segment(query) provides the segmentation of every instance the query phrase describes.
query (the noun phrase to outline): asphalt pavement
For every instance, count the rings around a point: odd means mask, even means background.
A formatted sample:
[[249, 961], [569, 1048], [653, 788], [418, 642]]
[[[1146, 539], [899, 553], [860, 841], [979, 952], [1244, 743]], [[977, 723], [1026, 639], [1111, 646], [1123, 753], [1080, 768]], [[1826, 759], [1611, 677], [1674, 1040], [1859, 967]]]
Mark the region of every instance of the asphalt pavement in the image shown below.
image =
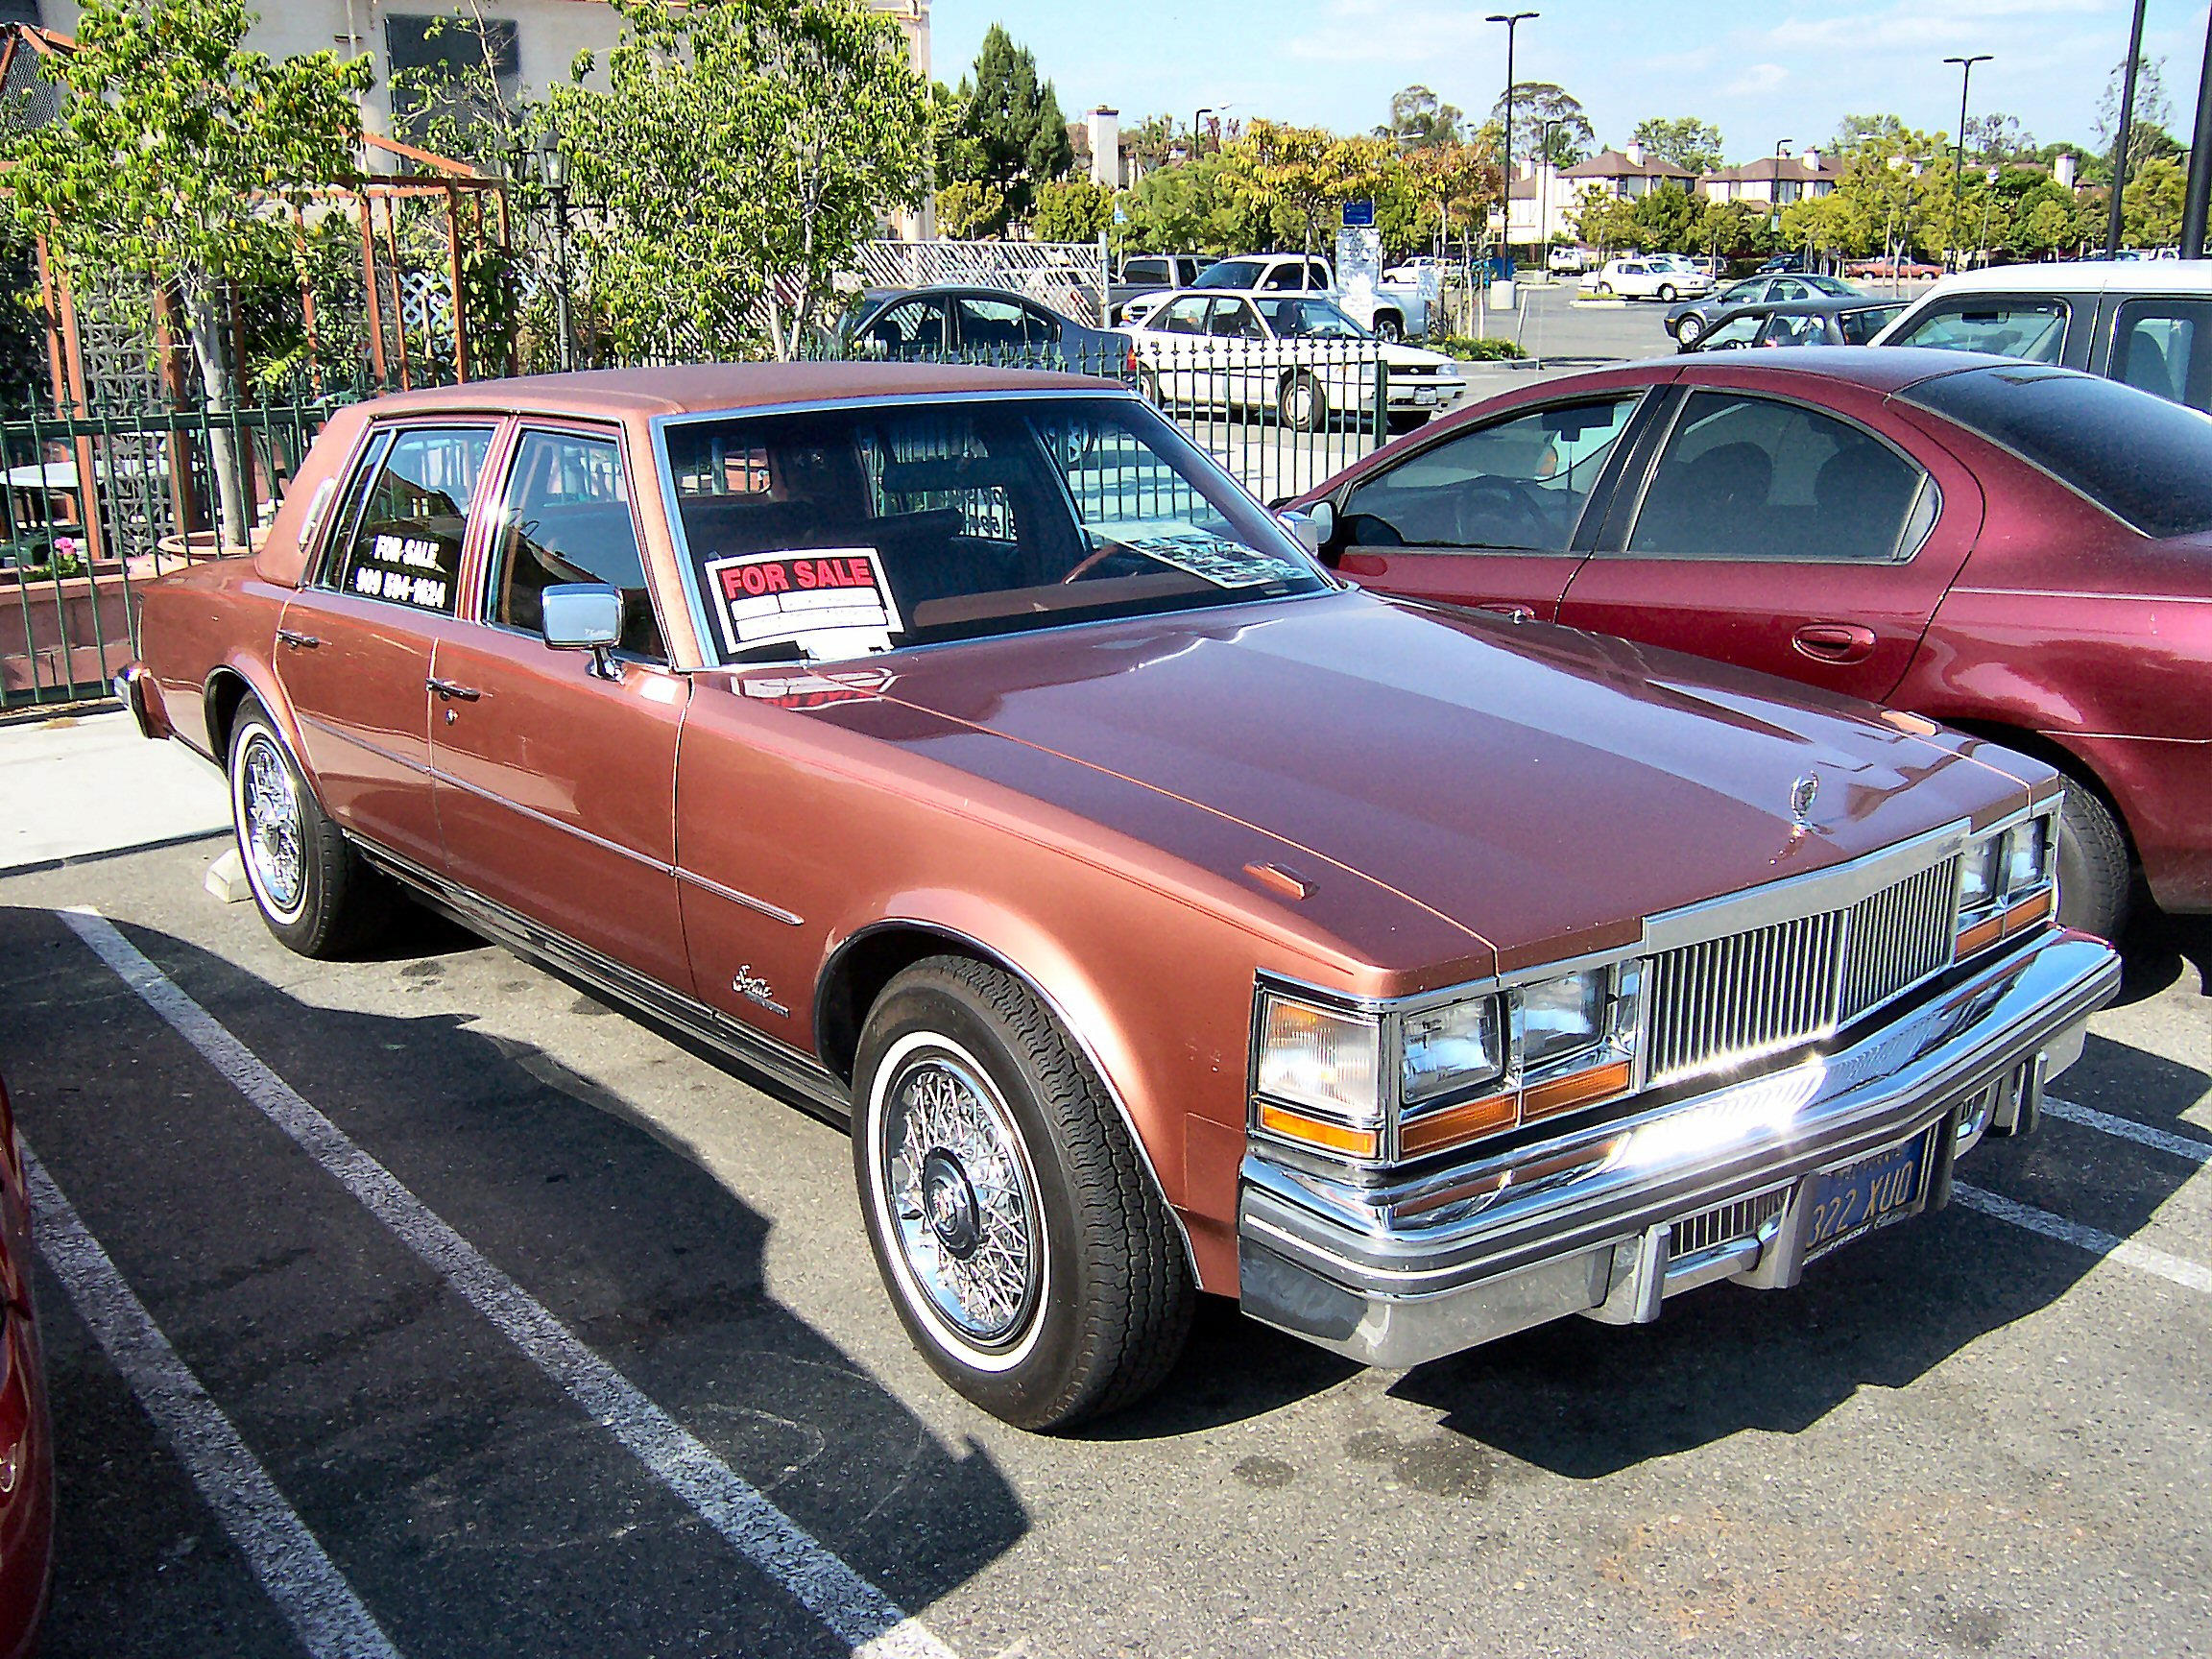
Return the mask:
[[[2128, 942], [2128, 979], [2033, 1139], [1984, 1146], [1962, 1164], [1960, 1202], [1842, 1251], [1789, 1294], [1716, 1286], [1680, 1299], [1650, 1328], [1566, 1322], [1406, 1373], [1366, 1372], [1207, 1304], [1183, 1364], [1149, 1404], [1068, 1440], [1023, 1435], [967, 1407], [913, 1353], [881, 1293], [859, 1229], [844, 1136], [549, 974], [425, 918], [372, 961], [307, 963], [202, 884], [225, 842], [210, 838], [0, 876], [0, 1059], [43, 1180], [39, 1291], [58, 1433], [61, 1522], [47, 1655], [958, 1653], [964, 1659], [1086, 1659], [1093, 1655], [2192, 1654], [2212, 1642], [2212, 1404], [2203, 1385], [2212, 1238], [2212, 925], [2151, 920]], [[36, 771], [0, 730], [0, 833]]]

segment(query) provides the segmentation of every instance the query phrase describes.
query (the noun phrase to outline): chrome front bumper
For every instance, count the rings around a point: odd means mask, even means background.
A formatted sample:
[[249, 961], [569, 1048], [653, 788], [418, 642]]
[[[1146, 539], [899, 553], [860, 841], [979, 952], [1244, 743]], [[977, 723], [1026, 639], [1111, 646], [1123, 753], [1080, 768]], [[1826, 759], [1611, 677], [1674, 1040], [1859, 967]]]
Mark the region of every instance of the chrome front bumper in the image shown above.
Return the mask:
[[1916, 1208], [1936, 1209], [1949, 1198], [1951, 1164], [1987, 1133], [2020, 1134], [2033, 1127], [2043, 1083], [2080, 1056], [2088, 1017], [2118, 992], [2120, 960], [2107, 945], [2076, 932], [2047, 932], [1839, 1047], [1784, 1069], [1612, 1121], [1572, 1128], [1538, 1143], [1383, 1185], [1362, 1185], [1249, 1150], [1242, 1166], [1238, 1213], [1242, 1310], [1370, 1365], [1409, 1366], [1575, 1312], [1620, 1324], [1656, 1319], [1665, 1297], [1720, 1278], [1772, 1289], [1798, 1282], [1813, 1226], [1813, 1176], [1936, 1129]]

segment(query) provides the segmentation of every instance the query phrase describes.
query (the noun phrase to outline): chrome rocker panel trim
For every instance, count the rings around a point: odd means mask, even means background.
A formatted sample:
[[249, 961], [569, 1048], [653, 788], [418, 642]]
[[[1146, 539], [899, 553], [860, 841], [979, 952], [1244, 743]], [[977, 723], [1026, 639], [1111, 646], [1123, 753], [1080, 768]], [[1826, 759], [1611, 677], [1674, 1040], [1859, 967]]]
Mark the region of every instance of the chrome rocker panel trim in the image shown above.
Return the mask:
[[[2007, 951], [1954, 987], [1881, 1023], [1846, 1047], [1628, 1118], [1574, 1128], [1551, 1140], [1391, 1185], [1364, 1185], [1277, 1163], [1255, 1142], [1242, 1165], [1238, 1216], [1243, 1312], [1369, 1365], [1407, 1367], [1576, 1311], [1618, 1323], [1655, 1319], [1662, 1297], [1720, 1277], [1773, 1289], [1798, 1282], [1810, 1221], [1809, 1176], [1942, 1125], [1923, 1174], [1921, 1207], [1937, 1209], [1949, 1198], [1951, 1163], [1984, 1133], [2022, 1133], [2033, 1127], [2042, 1083], [2079, 1056], [2087, 1020], [2119, 991], [2120, 958], [2104, 942], [2055, 928]], [[1757, 1231], [1670, 1264], [1666, 1245], [1671, 1224], [1786, 1189], [1789, 1194]]]

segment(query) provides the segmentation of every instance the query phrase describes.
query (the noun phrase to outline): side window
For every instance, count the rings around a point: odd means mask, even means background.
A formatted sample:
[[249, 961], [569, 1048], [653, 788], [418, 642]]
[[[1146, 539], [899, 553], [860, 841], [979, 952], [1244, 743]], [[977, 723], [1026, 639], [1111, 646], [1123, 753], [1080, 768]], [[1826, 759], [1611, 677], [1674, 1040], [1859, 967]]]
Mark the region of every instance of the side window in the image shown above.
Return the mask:
[[1796, 278], [1778, 278], [1773, 283], [1769, 297], [1779, 302], [1793, 301], [1809, 298], [1811, 293], [1805, 282]]
[[1296, 263], [1286, 263], [1278, 266], [1267, 277], [1264, 286], [1271, 291], [1301, 291], [1306, 285], [1303, 265]]
[[1687, 399], [1641, 503], [1627, 548], [1629, 555], [1723, 559], [1785, 558], [1883, 562], [1910, 556], [1933, 520], [1934, 493], [1922, 470], [1855, 425], [1799, 405], [1734, 394], [1699, 391]]
[[2212, 301], [2189, 299], [2128, 299], [2119, 307], [2108, 376], [2203, 412], [2212, 412]]
[[1628, 397], [1541, 409], [1467, 431], [1427, 448], [1379, 478], [1357, 485], [1345, 501], [1343, 521], [1351, 544], [1379, 546], [1491, 547], [1563, 552], [1569, 548], [1580, 511], [1640, 398]]
[[944, 325], [942, 311], [934, 301], [918, 300], [891, 307], [868, 330], [868, 338], [883, 349], [891, 357], [899, 358], [940, 349], [944, 344]]
[[1215, 300], [1208, 325], [1208, 332], [1214, 337], [1256, 340], [1265, 337], [1249, 302], [1240, 299]]
[[1760, 342], [1763, 346], [1779, 347], [1825, 343], [1825, 333], [1822, 317], [1811, 315], [1775, 313], [1769, 316], [1767, 327]]
[[1866, 345], [1880, 329], [1898, 313], [1893, 309], [1879, 307], [1842, 312], [1837, 318], [1845, 343], [1853, 345]]
[[353, 516], [329, 585], [350, 594], [398, 603], [416, 609], [451, 616], [456, 609], [459, 565], [468, 524], [468, 510], [493, 434], [489, 427], [402, 429], [392, 438], [380, 463], [369, 470], [369, 482]]
[[969, 296], [957, 300], [962, 349], [1001, 349], [1019, 348], [1036, 339], [1025, 308], [1014, 301]]
[[1975, 351], [2052, 364], [2061, 363], [2070, 312], [2066, 301], [2057, 298], [1988, 297], [1974, 295], [1940, 301], [1889, 344]]
[[490, 620], [536, 634], [541, 626], [541, 591], [555, 584], [602, 583], [620, 589], [623, 598], [622, 649], [661, 662], [667, 657], [654, 614], [632, 514], [620, 446], [615, 441], [563, 432], [528, 431], [521, 436], [507, 483], [491, 581]]
[[1761, 311], [1737, 315], [1710, 332], [1700, 344], [1699, 349], [1706, 351], [1735, 349], [1753, 345], [1771, 313]]
[[1204, 332], [1204, 320], [1209, 301], [1205, 296], [1197, 295], [1178, 299], [1167, 307], [1159, 325], [1164, 331], [1182, 334], [1199, 334]]

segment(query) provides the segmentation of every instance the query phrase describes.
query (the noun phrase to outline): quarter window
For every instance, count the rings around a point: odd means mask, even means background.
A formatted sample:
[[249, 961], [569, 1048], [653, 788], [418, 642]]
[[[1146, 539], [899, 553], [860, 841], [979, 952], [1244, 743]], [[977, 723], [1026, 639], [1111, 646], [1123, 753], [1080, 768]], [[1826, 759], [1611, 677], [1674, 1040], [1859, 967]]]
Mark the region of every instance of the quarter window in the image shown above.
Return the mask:
[[380, 465], [369, 469], [369, 484], [349, 517], [351, 524], [330, 585], [346, 592], [449, 616], [455, 613], [462, 548], [467, 535], [469, 506], [493, 435], [489, 427], [404, 429], [394, 437]]
[[1938, 302], [1888, 344], [1973, 351], [2052, 364], [2061, 363], [2071, 308], [2063, 299], [1970, 295]]
[[1432, 445], [1379, 478], [1355, 487], [1344, 503], [1344, 520], [1350, 541], [1357, 545], [1458, 548], [1493, 547], [1566, 552], [1580, 511], [1639, 400], [1635, 396], [1546, 408], [1477, 428]]
[[1911, 556], [1933, 520], [1934, 493], [1922, 469], [1861, 428], [1801, 405], [1734, 394], [1697, 391], [1687, 399], [1640, 506], [1627, 550], [1632, 555], [1694, 559], [1787, 559], [1881, 562]]
[[2130, 299], [2119, 307], [2109, 374], [2111, 378], [2200, 411], [2212, 412], [2212, 301], [2187, 299]]
[[541, 590], [556, 584], [599, 583], [620, 589], [623, 600], [622, 648], [643, 658], [665, 661], [666, 654], [654, 614], [632, 514], [620, 447], [615, 441], [568, 433], [533, 431], [522, 434], [508, 481], [492, 571], [490, 619], [535, 634], [541, 628]]

